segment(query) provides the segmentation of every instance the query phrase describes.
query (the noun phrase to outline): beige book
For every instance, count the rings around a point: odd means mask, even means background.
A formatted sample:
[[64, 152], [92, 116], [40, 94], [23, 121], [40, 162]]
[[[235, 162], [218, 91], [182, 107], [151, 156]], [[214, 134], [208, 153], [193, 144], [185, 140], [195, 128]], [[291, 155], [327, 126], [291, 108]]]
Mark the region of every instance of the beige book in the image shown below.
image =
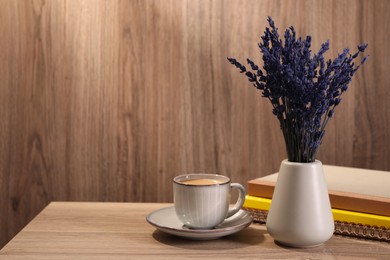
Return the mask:
[[[355, 211], [386, 216], [390, 216], [390, 172], [337, 166], [324, 165], [323, 168], [328, 187], [331, 204], [333, 208]], [[248, 182], [248, 194], [254, 196], [268, 198], [272, 198], [273, 192], [277, 178], [277, 173], [252, 180]]]

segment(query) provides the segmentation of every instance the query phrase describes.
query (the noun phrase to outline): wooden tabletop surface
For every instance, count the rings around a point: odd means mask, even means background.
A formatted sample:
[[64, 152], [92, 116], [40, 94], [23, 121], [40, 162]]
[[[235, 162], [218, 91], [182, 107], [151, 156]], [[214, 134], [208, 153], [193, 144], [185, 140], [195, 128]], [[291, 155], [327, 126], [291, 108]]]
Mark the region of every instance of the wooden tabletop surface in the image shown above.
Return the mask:
[[303, 259], [390, 259], [390, 244], [385, 242], [378, 242], [335, 236], [323, 245], [313, 248], [305, 249], [285, 248], [276, 244], [267, 232], [265, 226], [255, 223], [238, 233], [218, 239], [209, 241], [196, 241], [188, 240], [169, 235], [157, 230], [146, 222], [145, 218], [148, 213], [172, 204], [142, 203], [98, 203], [76, 202], [52, 202], [30, 223], [0, 251], [0, 259], [154, 259], [276, 259], [280, 258]]

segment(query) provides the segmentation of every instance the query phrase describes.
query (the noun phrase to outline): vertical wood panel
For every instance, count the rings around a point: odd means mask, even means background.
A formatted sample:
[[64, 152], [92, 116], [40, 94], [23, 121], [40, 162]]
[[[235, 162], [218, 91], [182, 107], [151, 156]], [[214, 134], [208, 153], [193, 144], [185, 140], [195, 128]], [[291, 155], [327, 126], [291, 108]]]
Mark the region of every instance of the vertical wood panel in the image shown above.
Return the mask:
[[369, 60], [353, 81], [328, 129], [318, 158], [325, 163], [390, 171], [390, 114], [387, 104], [390, 100], [389, 84], [390, 46], [386, 41], [390, 36], [390, 2], [385, 0], [355, 1], [287, 1], [253, 0], [249, 1], [201, 0], [196, 1], [166, 0], [61, 1], [57, 0], [0, 0], [0, 164], [0, 248], [51, 200], [126, 201], [172, 201], [171, 177], [186, 172], [214, 172], [231, 176], [233, 181], [242, 182], [276, 171], [286, 153], [277, 120], [272, 116], [270, 104], [225, 60], [229, 55], [244, 61], [248, 56], [261, 62], [256, 42], [266, 26], [266, 15], [272, 15], [281, 31], [293, 24], [300, 35], [313, 35], [313, 46], [316, 51], [327, 38], [332, 43], [329, 57], [333, 57], [345, 47], [356, 48], [356, 43], [369, 42]]

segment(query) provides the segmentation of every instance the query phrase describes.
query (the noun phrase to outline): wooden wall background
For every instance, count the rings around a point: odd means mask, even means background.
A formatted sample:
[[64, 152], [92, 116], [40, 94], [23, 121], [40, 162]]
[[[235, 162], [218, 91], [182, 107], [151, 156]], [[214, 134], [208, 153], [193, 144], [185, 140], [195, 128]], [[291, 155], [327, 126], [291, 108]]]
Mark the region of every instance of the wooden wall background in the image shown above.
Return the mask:
[[282, 137], [276, 120], [271, 114], [270, 104], [227, 62], [226, 57], [231, 56], [243, 60], [248, 56], [261, 61], [256, 44], [266, 25], [266, 15], [272, 15], [281, 31], [293, 24], [301, 35], [313, 35], [315, 51], [327, 38], [332, 42], [329, 57], [333, 57], [346, 46], [355, 50], [358, 43], [368, 42], [370, 58], [361, 71], [359, 71], [328, 129], [319, 157], [324, 163], [384, 170], [390, 170], [390, 115], [389, 111], [390, 57], [390, 1], [384, 0], [279, 1], [263, 0], [242, 1], [224, 0], [127, 0], [98, 1], [88, 0], [0, 0], [0, 248], [52, 200], [73, 201], [121, 201], [172, 202], [171, 177], [186, 172], [215, 172], [231, 176], [234, 182], [242, 182], [277, 171], [280, 162], [285, 156]]

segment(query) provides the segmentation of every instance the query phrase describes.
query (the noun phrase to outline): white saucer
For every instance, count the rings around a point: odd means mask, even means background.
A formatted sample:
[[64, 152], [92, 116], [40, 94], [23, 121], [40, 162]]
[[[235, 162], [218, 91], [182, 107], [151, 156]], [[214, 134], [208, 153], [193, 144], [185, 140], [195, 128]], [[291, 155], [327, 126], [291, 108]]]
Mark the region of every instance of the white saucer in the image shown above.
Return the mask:
[[177, 236], [195, 240], [210, 240], [233, 234], [240, 231], [248, 226], [252, 223], [252, 217], [250, 213], [241, 209], [238, 213], [227, 219], [222, 223], [216, 227], [212, 229], [190, 229], [184, 226], [180, 221], [176, 215], [174, 207], [171, 207], [163, 208], [155, 211], [149, 214], [146, 218], [147, 222], [154, 226], [158, 229], [164, 232]]

